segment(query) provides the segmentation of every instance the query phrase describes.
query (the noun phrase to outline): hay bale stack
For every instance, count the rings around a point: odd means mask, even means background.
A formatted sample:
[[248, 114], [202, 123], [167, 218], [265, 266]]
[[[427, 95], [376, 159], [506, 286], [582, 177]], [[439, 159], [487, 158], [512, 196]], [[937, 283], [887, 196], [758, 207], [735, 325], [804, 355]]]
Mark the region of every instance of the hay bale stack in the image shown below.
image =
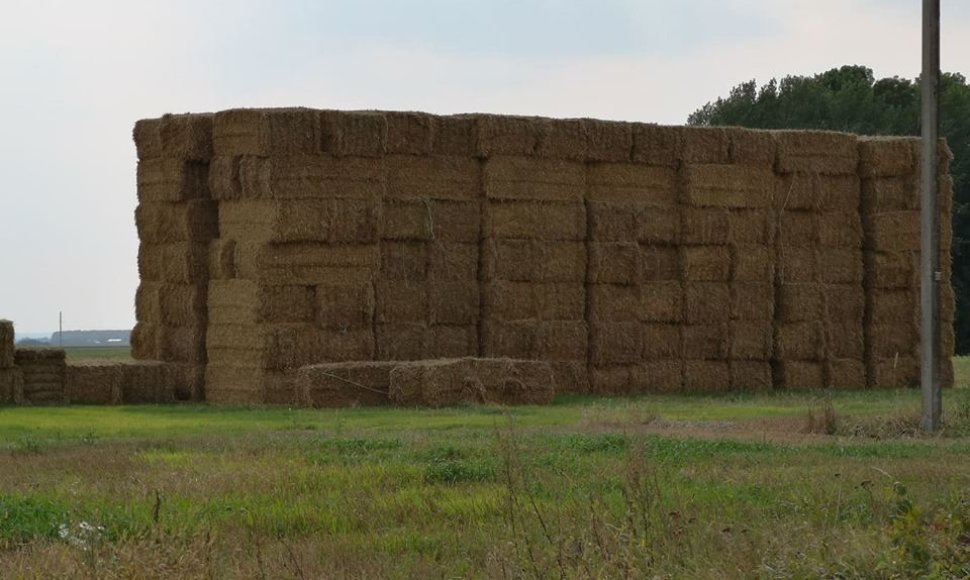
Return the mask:
[[547, 404], [552, 402], [556, 391], [555, 378], [548, 362], [494, 358], [464, 358], [402, 363], [390, 371], [390, 401], [397, 406], [420, 406], [439, 407], [463, 404], [497, 404], [506, 405]]
[[[918, 139], [863, 138], [859, 145], [862, 182], [862, 206], [865, 241], [864, 247], [866, 304], [864, 317], [865, 363], [870, 387], [913, 387], [919, 384], [919, 342], [920, 164]], [[941, 148], [940, 191], [941, 222], [940, 227], [940, 262], [944, 280], [941, 297], [941, 380], [946, 385], [952, 385], [952, 374], [954, 298], [950, 285], [950, 262], [952, 189], [947, 176], [949, 152], [945, 145]]]
[[177, 399], [178, 391], [188, 381], [180, 365], [151, 361], [127, 361], [123, 362], [89, 362], [73, 363], [66, 366], [65, 373], [65, 395], [67, 403], [98, 405], [171, 403]]
[[401, 363], [394, 361], [357, 361], [353, 362], [312, 365], [301, 368], [298, 372], [298, 387], [300, 402], [303, 406], [316, 407], [372, 406], [385, 405], [389, 404], [390, 374]]
[[23, 372], [20, 368], [13, 367], [0, 370], [0, 405], [21, 404], [23, 399], [23, 391], [24, 381]]
[[34, 405], [49, 404], [62, 404], [66, 402], [64, 389], [65, 383], [66, 355], [65, 350], [40, 348], [36, 349], [24, 349], [18, 348], [15, 352], [15, 364], [23, 375], [22, 403]]
[[14, 360], [15, 348], [14, 343], [15, 335], [13, 322], [0, 319], [0, 370], [8, 369], [14, 367]]

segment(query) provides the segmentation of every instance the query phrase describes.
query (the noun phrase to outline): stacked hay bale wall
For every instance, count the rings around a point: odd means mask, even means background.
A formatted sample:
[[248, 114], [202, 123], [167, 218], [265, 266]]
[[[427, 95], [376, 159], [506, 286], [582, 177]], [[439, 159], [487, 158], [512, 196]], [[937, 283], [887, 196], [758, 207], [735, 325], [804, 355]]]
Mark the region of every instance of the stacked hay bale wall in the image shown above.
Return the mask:
[[[896, 379], [916, 366], [913, 326], [917, 246], [910, 239], [918, 169], [913, 159], [891, 161], [913, 146], [903, 139], [867, 140], [838, 133], [671, 127], [617, 122], [467, 115], [445, 117], [422, 114], [281, 109], [232, 111], [139, 123], [142, 266], [136, 351], [140, 358], [206, 366], [207, 401], [227, 403], [292, 403], [308, 399], [296, 372], [305, 365], [354, 361], [402, 361], [448, 357], [502, 357], [549, 362], [561, 390], [618, 393], [650, 391], [848, 387], [907, 383]], [[360, 402], [361, 397], [324, 384], [318, 397]], [[155, 165], [169, 167], [164, 178], [149, 178]], [[952, 320], [952, 292], [944, 303]], [[943, 222], [944, 241], [949, 240], [949, 221]], [[146, 259], [156, 251], [167, 259]]]
[[0, 405], [20, 402], [23, 390], [23, 372], [15, 366], [14, 326], [10, 320], [0, 320]]
[[22, 404], [38, 405], [51, 404], [62, 404], [66, 402], [65, 391], [66, 354], [64, 350], [58, 349], [36, 348], [38, 349], [16, 349], [15, 356], [15, 365], [22, 374], [22, 391], [16, 398], [15, 402]]
[[168, 403], [175, 401], [178, 390], [185, 387], [184, 365], [154, 361], [129, 361], [121, 362], [99, 361], [67, 364], [65, 371], [65, 402], [72, 404], [106, 405], [119, 404], [145, 404]]

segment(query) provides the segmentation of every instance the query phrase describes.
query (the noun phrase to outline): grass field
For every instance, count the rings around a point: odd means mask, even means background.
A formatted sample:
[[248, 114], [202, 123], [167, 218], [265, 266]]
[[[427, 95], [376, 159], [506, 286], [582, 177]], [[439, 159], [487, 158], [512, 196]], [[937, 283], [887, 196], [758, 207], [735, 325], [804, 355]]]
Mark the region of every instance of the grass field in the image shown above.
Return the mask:
[[97, 346], [95, 347], [65, 347], [66, 354], [69, 361], [106, 360], [131, 360], [131, 351], [130, 346], [121, 346], [117, 347], [109, 346]]
[[[562, 398], [550, 407], [421, 410], [359, 409], [334, 410], [215, 408], [200, 406], [0, 408], [0, 577], [322, 578], [327, 577], [675, 577], [679, 578], [964, 577], [970, 574], [970, 388], [946, 392], [948, 431], [931, 439], [917, 435], [918, 391], [750, 394], [717, 396], [648, 396], [630, 399]], [[960, 359], [958, 369], [961, 385], [970, 377], [968, 359]]]

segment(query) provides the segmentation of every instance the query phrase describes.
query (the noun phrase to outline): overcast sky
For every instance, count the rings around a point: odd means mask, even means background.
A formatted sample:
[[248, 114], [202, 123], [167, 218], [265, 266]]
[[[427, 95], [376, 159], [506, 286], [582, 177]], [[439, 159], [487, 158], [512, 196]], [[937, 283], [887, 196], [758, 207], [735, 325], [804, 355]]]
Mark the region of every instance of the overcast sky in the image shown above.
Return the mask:
[[[58, 311], [64, 311], [65, 328], [130, 328], [134, 322], [137, 238], [134, 225], [136, 158], [130, 135], [134, 120], [170, 112], [202, 112], [241, 106], [305, 106], [327, 108], [422, 110], [437, 113], [483, 112], [618, 119], [680, 124], [697, 108], [745, 80], [814, 73], [845, 64], [868, 64], [878, 76], [917, 76], [920, 64], [920, 0], [345, 0], [164, 0], [160, 1], [0, 0], [0, 317], [13, 319], [21, 333], [56, 330]], [[943, 69], [970, 75], [970, 1], [943, 0]]]

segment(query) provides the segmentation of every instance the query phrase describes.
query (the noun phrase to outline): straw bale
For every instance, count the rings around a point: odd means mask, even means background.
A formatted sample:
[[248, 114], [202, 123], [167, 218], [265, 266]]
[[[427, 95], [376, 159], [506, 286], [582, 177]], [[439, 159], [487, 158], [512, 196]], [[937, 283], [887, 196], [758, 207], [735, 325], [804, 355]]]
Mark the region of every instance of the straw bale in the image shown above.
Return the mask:
[[139, 274], [142, 281], [167, 282], [182, 284], [202, 284], [207, 282], [208, 276], [208, 243], [180, 242], [167, 244], [140, 244], [138, 254], [138, 264]]
[[639, 242], [649, 244], [680, 244], [682, 226], [680, 212], [676, 209], [661, 209], [650, 207], [645, 207], [636, 213], [636, 238]]
[[215, 280], [226, 280], [235, 278], [237, 275], [237, 270], [235, 261], [236, 255], [236, 241], [227, 239], [215, 239], [209, 243], [209, 251], [208, 268], [210, 279]]
[[876, 213], [886, 211], [918, 211], [920, 206], [920, 179], [918, 174], [867, 179], [862, 182], [863, 210], [867, 213]]
[[[636, 318], [640, 310], [640, 289], [634, 286], [630, 286], [599, 284], [590, 284], [587, 289], [589, 305], [588, 320], [594, 323], [627, 321]], [[678, 294], [679, 296], [679, 285], [676, 285]]]
[[424, 341], [424, 358], [452, 358], [468, 356], [477, 356], [479, 351], [477, 326], [471, 325], [447, 325], [442, 324], [430, 326], [425, 330]]
[[586, 169], [584, 164], [565, 160], [519, 157], [498, 156], [489, 159], [484, 166], [484, 184], [485, 194], [489, 199], [510, 200], [559, 201], [579, 202], [583, 199], [586, 189]]
[[825, 369], [823, 363], [791, 360], [782, 360], [777, 363], [779, 386], [788, 389], [825, 389]]
[[868, 178], [906, 175], [918, 173], [920, 139], [897, 137], [888, 138], [880, 137], [861, 137], [858, 145], [860, 162], [859, 167], [860, 174], [864, 177]]
[[781, 173], [808, 172], [823, 174], [855, 174], [859, 161], [859, 154], [856, 136], [848, 134], [822, 131], [783, 131], [775, 134], [779, 144], [777, 168]]
[[380, 275], [381, 279], [408, 282], [426, 281], [428, 277], [429, 245], [423, 242], [406, 242], [386, 241], [381, 244], [380, 251], [381, 256]]
[[208, 198], [208, 164], [204, 163], [164, 158], [140, 160], [137, 166], [137, 186], [138, 202], [145, 203], [181, 202]]
[[590, 362], [597, 367], [606, 367], [625, 364], [634, 364], [641, 360], [643, 349], [643, 334], [640, 322], [614, 322], [612, 323], [596, 323], [592, 325], [590, 339]]
[[870, 359], [867, 364], [869, 387], [876, 388], [905, 388], [918, 386], [920, 382], [920, 365], [918, 357], [912, 356], [890, 356], [892, 357]]
[[677, 360], [652, 360], [630, 367], [630, 392], [668, 393], [679, 392], [683, 390], [684, 370], [682, 361]]
[[680, 212], [681, 232], [681, 243], [689, 244], [710, 245], [726, 244], [730, 242], [730, 228], [729, 211], [718, 208], [685, 208]]
[[477, 131], [477, 118], [473, 115], [454, 115], [450, 116], [434, 116], [434, 127], [432, 148], [435, 155], [470, 157], [476, 155]]
[[259, 325], [252, 323], [232, 323], [218, 324], [212, 323], [207, 327], [206, 344], [207, 364], [215, 364], [245, 366], [250, 366], [261, 368], [265, 365], [266, 351], [265, 342]]
[[320, 149], [320, 127], [319, 112], [307, 109], [234, 109], [216, 113], [212, 120], [212, 145], [214, 154], [221, 156], [251, 155], [260, 156], [295, 154], [317, 154]]
[[918, 259], [918, 254], [914, 252], [865, 252], [864, 257], [866, 280], [866, 286], [870, 288], [888, 289], [909, 288], [918, 287], [918, 276], [919, 272]]
[[704, 392], [717, 392], [729, 390], [731, 386], [730, 379], [730, 368], [728, 362], [724, 361], [700, 360], [686, 360], [684, 364], [684, 378], [683, 383], [686, 390]]
[[728, 131], [721, 127], [695, 127], [689, 126], [683, 128], [683, 137], [681, 157], [684, 163], [705, 164], [726, 164], [730, 162], [730, 140]]
[[208, 241], [218, 237], [218, 222], [215, 203], [208, 201], [195, 200], [182, 203], [140, 203], [135, 214], [137, 228], [140, 240], [145, 243], [159, 243], [197, 241]]
[[861, 180], [857, 174], [850, 175], [818, 175], [816, 180], [817, 196], [819, 200], [818, 208], [824, 211], [831, 211], [842, 210], [852, 212], [858, 212], [862, 206]]
[[[333, 289], [335, 296], [327, 300], [333, 305], [321, 305], [321, 319], [332, 319], [363, 327], [371, 323], [371, 315], [375, 316], [378, 323], [429, 322], [429, 301], [426, 282], [413, 282], [383, 279], [376, 282], [370, 298], [373, 303], [369, 311], [362, 308], [364, 304], [353, 304], [360, 300], [354, 293], [359, 289], [352, 287], [337, 287]], [[350, 300], [351, 304], [341, 304]]]
[[139, 321], [172, 326], [190, 326], [206, 319], [207, 293], [205, 287], [147, 282], [143, 282], [139, 287], [136, 293], [136, 317]]
[[271, 405], [285, 405], [291, 407], [300, 404], [299, 389], [298, 384], [297, 371], [291, 370], [284, 371], [269, 371], [264, 374], [263, 380], [264, 404]]
[[534, 358], [542, 360], [570, 360], [575, 361], [586, 360], [589, 347], [589, 330], [585, 321], [543, 321], [534, 323], [534, 330], [536, 337], [536, 354]]
[[429, 321], [433, 324], [456, 325], [473, 325], [478, 322], [480, 315], [480, 284], [475, 280], [466, 281], [460, 280], [434, 280], [426, 287], [429, 304]]
[[315, 294], [313, 286], [289, 286], [285, 285], [273, 286], [259, 285], [256, 294], [255, 312], [257, 321], [274, 323], [295, 322], [310, 322], [314, 320], [315, 312], [315, 303], [320, 303]]
[[[215, 183], [210, 171], [210, 184], [214, 197], [218, 199], [273, 199], [280, 200], [303, 199], [375, 199], [384, 195], [383, 165], [380, 159], [349, 157], [336, 157], [328, 155], [300, 155], [266, 158], [244, 157], [239, 160], [237, 171], [238, 188]], [[229, 172], [221, 168], [220, 175]]]
[[825, 175], [814, 173], [793, 173], [779, 175], [776, 182], [774, 206], [779, 209], [792, 210], [829, 211], [842, 210], [858, 212], [862, 198], [860, 180], [856, 174], [836, 175]]
[[586, 206], [589, 231], [589, 240], [597, 242], [637, 242], [638, 228], [637, 219], [638, 209], [635, 204], [591, 201], [587, 201]]
[[642, 282], [672, 281], [681, 279], [681, 273], [682, 269], [680, 252], [677, 246], [640, 246], [639, 277]]
[[595, 120], [590, 119], [582, 119], [586, 137], [586, 161], [630, 162], [633, 149], [633, 125], [626, 122]]
[[920, 213], [916, 211], [896, 211], [869, 215], [865, 216], [866, 245], [868, 249], [887, 252], [918, 251], [920, 247]]
[[633, 365], [625, 365], [606, 368], [597, 368], [593, 367], [589, 369], [590, 391], [596, 394], [630, 394], [636, 391], [640, 387], [634, 383], [634, 373], [637, 367]]
[[187, 364], [171, 364], [174, 368], [174, 398], [178, 401], [184, 401], [201, 402], [205, 400], [205, 373], [207, 365]]
[[862, 360], [864, 356], [864, 330], [861, 320], [847, 322], [835, 320], [828, 320], [825, 325], [826, 333], [826, 358], [840, 358]]
[[585, 161], [587, 153], [587, 140], [584, 122], [578, 119], [544, 119], [535, 121], [538, 125], [539, 131], [535, 154], [542, 157], [581, 161]]
[[583, 282], [586, 278], [586, 248], [583, 242], [549, 242], [534, 240], [513, 240], [491, 239], [486, 241], [483, 250], [484, 272], [486, 280], [500, 279], [514, 281], [553, 282]]
[[158, 359], [167, 362], [202, 364], [206, 362], [206, 348], [205, 343], [206, 329], [204, 323], [191, 326], [176, 327], [168, 326], [160, 326], [156, 328], [156, 338], [158, 342]]
[[134, 137], [139, 159], [147, 159], [161, 157], [184, 160], [207, 161], [212, 155], [212, 115], [203, 114], [181, 115], [168, 114], [158, 119], [140, 120], [135, 124]]
[[381, 240], [410, 241], [429, 241], [434, 239], [432, 202], [429, 200], [413, 201], [385, 200], [381, 213], [382, 219]]
[[691, 282], [684, 285], [684, 320], [689, 324], [699, 324], [711, 322], [723, 322], [729, 320], [731, 311], [731, 293], [729, 284], [720, 282]]
[[730, 247], [732, 280], [742, 282], [757, 282], [762, 283], [772, 281], [774, 274], [774, 252], [768, 246], [757, 244], [737, 244]]
[[731, 360], [729, 364], [731, 391], [758, 391], [771, 390], [773, 387], [773, 380], [770, 363], [759, 361]]
[[774, 347], [775, 358], [784, 361], [818, 361], [824, 358], [825, 345], [823, 327], [818, 321], [807, 321], [805, 322], [782, 322], [775, 326]]
[[[427, 274], [430, 279], [438, 281], [469, 281], [478, 279], [480, 247], [476, 244], [438, 242], [428, 246], [428, 257]], [[585, 269], [585, 260], [581, 264]], [[548, 259], [543, 255], [539, 256]], [[550, 266], [555, 267], [556, 263]]]
[[783, 211], [780, 216], [778, 234], [778, 244], [784, 247], [803, 246], [811, 246], [816, 245], [820, 242], [819, 231], [819, 216], [816, 212], [798, 211]]
[[777, 307], [780, 320], [784, 322], [810, 322], [819, 320], [823, 314], [822, 285], [812, 283], [804, 284], [792, 283], [780, 285], [778, 293], [778, 303]]
[[15, 349], [14, 342], [15, 334], [13, 322], [8, 320], [0, 319], [0, 369], [7, 369], [14, 366], [14, 357]]
[[208, 294], [208, 321], [215, 324], [253, 324], [259, 322], [307, 322], [314, 320], [314, 293], [312, 287], [296, 286], [269, 286], [246, 280], [223, 280], [210, 282]]
[[834, 359], [829, 362], [827, 366], [827, 386], [831, 388], [842, 389], [862, 389], [866, 387], [866, 369], [865, 365], [861, 360], [853, 359]]
[[785, 284], [811, 283], [816, 282], [820, 279], [820, 260], [818, 247], [810, 246], [781, 247], [777, 257], [776, 268], [779, 280]]
[[684, 318], [683, 306], [684, 302], [684, 294], [680, 284], [676, 282], [655, 282], [642, 284], [640, 288], [640, 303], [639, 307], [640, 319], [645, 322], [681, 322]]
[[243, 251], [237, 253], [237, 265], [240, 277], [257, 280], [270, 285], [288, 285], [311, 286], [326, 284], [332, 285], [369, 283], [376, 273], [380, 260], [380, 253], [378, 244], [362, 245], [335, 245], [323, 243], [301, 243], [261, 245], [251, 248], [241, 244], [236, 247]]
[[387, 136], [386, 148], [388, 154], [400, 154], [427, 155], [431, 153], [432, 149], [435, 120], [434, 116], [425, 113], [413, 112], [386, 112]]
[[919, 292], [915, 290], [893, 290], [871, 289], [867, 294], [869, 312], [867, 318], [868, 322], [879, 324], [907, 324], [918, 325], [919, 309]]
[[388, 136], [388, 123], [384, 113], [367, 111], [334, 111], [326, 110], [320, 112], [320, 130], [322, 138], [322, 151], [341, 156], [379, 157], [385, 153]]
[[907, 318], [897, 322], [893, 321], [869, 324], [866, 328], [866, 347], [871, 356], [877, 358], [888, 358], [896, 356], [918, 356], [920, 339], [918, 326], [911, 324]]
[[640, 325], [642, 336], [642, 359], [651, 361], [682, 358], [682, 346], [679, 326], [675, 324], [659, 323], [643, 323]]
[[462, 358], [414, 362], [398, 366], [390, 372], [390, 399], [396, 405], [416, 405], [439, 407], [461, 404], [501, 404], [510, 405], [551, 403], [555, 395], [555, 379], [549, 364], [543, 362], [503, 359]]
[[154, 119], [142, 119], [137, 121], [133, 129], [133, 139], [135, 143], [138, 158], [142, 160], [162, 157], [162, 146], [161, 141], [160, 128], [162, 121], [159, 117]]
[[219, 200], [240, 199], [242, 195], [242, 188], [240, 176], [241, 157], [214, 157], [210, 162], [208, 168], [208, 179], [207, 184], [209, 195], [212, 199]]
[[552, 370], [556, 393], [579, 394], [586, 394], [590, 392], [590, 386], [589, 371], [586, 361], [551, 361], [547, 362]]
[[738, 128], [727, 128], [723, 130], [727, 133], [729, 141], [730, 161], [735, 164], [773, 167], [776, 159], [778, 146], [774, 134], [766, 131], [756, 131]]
[[770, 226], [774, 226], [769, 221], [767, 212], [763, 210], [742, 210], [730, 211], [728, 218], [731, 243], [751, 245], [769, 245], [772, 241]]
[[300, 368], [297, 373], [297, 384], [300, 404], [311, 407], [383, 406], [389, 404], [390, 372], [400, 364], [396, 362], [374, 361], [354, 361], [350, 362], [312, 365]]
[[562, 240], [577, 241], [586, 239], [586, 209], [582, 203], [567, 203], [520, 201], [490, 201], [486, 204], [483, 224], [485, 236], [499, 238], [554, 240]]
[[245, 366], [210, 364], [206, 368], [206, 402], [211, 404], [236, 405], [255, 405], [264, 403], [263, 371]]
[[379, 238], [381, 202], [371, 199], [339, 199], [288, 200], [280, 202], [259, 201], [222, 202], [219, 208], [219, 222], [221, 235], [230, 238], [279, 242], [315, 242], [364, 244], [377, 242]]
[[[14, 399], [19, 398], [30, 404], [62, 404], [64, 400], [64, 380], [66, 365], [66, 355], [63, 349], [32, 349], [16, 348], [15, 353], [15, 364], [22, 373], [23, 379], [22, 396], [18, 396], [15, 390], [17, 385], [13, 383]], [[10, 381], [14, 383], [18, 380], [14, 378]]]
[[493, 115], [479, 115], [477, 119], [477, 143], [476, 152], [478, 157], [485, 158], [504, 155], [511, 155], [530, 156], [534, 154], [538, 144], [541, 128], [539, 123], [534, 119], [526, 117]]
[[643, 206], [668, 208], [677, 204], [677, 171], [671, 168], [624, 163], [593, 163], [588, 166], [588, 185], [587, 198], [591, 201], [637, 203]]
[[436, 156], [424, 157], [397, 155], [389, 155], [384, 160], [387, 178], [387, 197], [399, 199], [429, 199], [466, 201], [479, 199], [481, 190], [481, 163], [473, 158], [446, 156]]
[[632, 126], [633, 137], [632, 160], [637, 163], [648, 165], [677, 167], [682, 158], [684, 126], [662, 126], [654, 124], [645, 124], [637, 123]]
[[[362, 340], [356, 333], [335, 331], [320, 331], [312, 325], [304, 323], [289, 324], [262, 325], [258, 331], [261, 342], [264, 368], [275, 370], [295, 369], [302, 366], [319, 362], [346, 360], [361, 360], [371, 358], [364, 353], [355, 352], [355, 345]], [[340, 356], [350, 350], [350, 355], [345, 358]]]
[[435, 240], [445, 242], [478, 243], [481, 237], [482, 221], [481, 210], [478, 201], [465, 202], [460, 201], [436, 200], [433, 204], [433, 228]]
[[690, 281], [726, 281], [731, 279], [732, 269], [732, 255], [731, 248], [727, 246], [680, 246], [680, 260], [683, 280]]
[[769, 282], [737, 282], [731, 284], [731, 320], [772, 320], [775, 314], [776, 302], [776, 294], [774, 285]]
[[717, 165], [689, 164], [682, 167], [682, 179], [685, 203], [695, 207], [754, 208], [768, 207], [771, 203], [775, 185], [775, 177], [771, 167], [763, 167], [740, 165]]
[[154, 361], [140, 361], [123, 365], [123, 378], [120, 384], [120, 402], [126, 404], [149, 404], [170, 403], [175, 401], [176, 388], [179, 381], [179, 369], [177, 365]]
[[490, 319], [485, 319], [483, 323], [483, 337], [482, 352], [485, 357], [505, 357], [529, 359], [535, 358], [539, 347], [536, 327], [537, 323], [529, 321], [517, 321], [509, 322]]
[[699, 325], [680, 325], [680, 349], [685, 359], [704, 360], [724, 360], [729, 359], [731, 335], [730, 326], [726, 323], [714, 323]]
[[636, 243], [604, 243], [590, 242], [588, 246], [588, 282], [594, 284], [612, 284], [631, 285], [636, 284], [639, 279], [640, 249]]
[[862, 224], [859, 214], [854, 212], [838, 211], [821, 213], [818, 220], [819, 228], [819, 240], [822, 246], [849, 248], [861, 248], [863, 239]]
[[0, 370], [0, 405], [17, 404], [21, 404], [23, 400], [24, 379], [22, 370], [18, 368], [6, 368]]
[[842, 321], [848, 323], [861, 324], [864, 317], [866, 305], [866, 295], [864, 290], [861, 286], [831, 285], [822, 286], [821, 292], [824, 298], [826, 320], [833, 321]]
[[484, 308], [485, 315], [492, 319], [509, 321], [514, 320], [583, 320], [585, 311], [585, 285], [578, 283], [542, 283], [495, 281], [486, 285]]
[[755, 360], [766, 361], [771, 358], [773, 351], [773, 327], [771, 321], [763, 320], [742, 320], [740, 321], [732, 321], [730, 327], [731, 333], [729, 358], [737, 360]]
[[137, 360], [149, 360], [158, 359], [159, 355], [157, 325], [142, 322], [138, 322], [134, 327], [130, 338], [132, 357]]
[[395, 323], [391, 324], [378, 324], [375, 331], [376, 345], [376, 360], [417, 360], [424, 357], [425, 345], [425, 340], [427, 325], [423, 323]]

